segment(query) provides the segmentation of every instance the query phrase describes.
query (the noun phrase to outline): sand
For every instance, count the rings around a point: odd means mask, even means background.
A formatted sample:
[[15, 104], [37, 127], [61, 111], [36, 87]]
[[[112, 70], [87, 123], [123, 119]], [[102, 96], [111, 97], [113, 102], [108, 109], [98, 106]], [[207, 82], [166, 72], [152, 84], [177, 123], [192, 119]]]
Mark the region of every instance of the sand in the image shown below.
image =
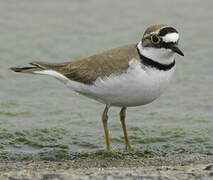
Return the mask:
[[192, 179], [203, 179], [207, 180], [213, 179], [213, 156], [201, 155], [175, 155], [167, 157], [160, 157], [146, 158], [130, 156], [120, 158], [107, 156], [108, 157], [84, 157], [58, 162], [43, 161], [37, 162], [4, 162], [0, 163], [0, 179], [21, 180], [30, 180], [32, 179], [39, 180], [90, 180], [88, 179], [97, 180], [101, 179], [108, 180], [120, 179], [135, 180], [158, 180], [163, 179], [167, 180]]

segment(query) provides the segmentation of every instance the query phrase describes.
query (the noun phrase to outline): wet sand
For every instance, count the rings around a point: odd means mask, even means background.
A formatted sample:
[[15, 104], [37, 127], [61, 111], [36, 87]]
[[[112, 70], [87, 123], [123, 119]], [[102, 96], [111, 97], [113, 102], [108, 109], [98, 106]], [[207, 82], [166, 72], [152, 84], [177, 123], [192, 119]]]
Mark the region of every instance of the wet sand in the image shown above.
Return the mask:
[[191, 179], [213, 179], [213, 156], [197, 155], [173, 155], [175, 156], [163, 157], [145, 158], [134, 156], [128, 156], [120, 158], [111, 156], [101, 156], [93, 157], [95, 156], [83, 157], [74, 159], [61, 162], [51, 162], [47, 161], [35, 162], [21, 162], [17, 163], [10, 162], [0, 163], [0, 179], [11, 179], [15, 180], [28, 179], [40, 179], [45, 180], [49, 179], [66, 180], [85, 180], [92, 179], [96, 180], [101, 179], [111, 180], [116, 179], [122, 179], [137, 180], [141, 179], [146, 180], [153, 180], [164, 179], [168, 180]]

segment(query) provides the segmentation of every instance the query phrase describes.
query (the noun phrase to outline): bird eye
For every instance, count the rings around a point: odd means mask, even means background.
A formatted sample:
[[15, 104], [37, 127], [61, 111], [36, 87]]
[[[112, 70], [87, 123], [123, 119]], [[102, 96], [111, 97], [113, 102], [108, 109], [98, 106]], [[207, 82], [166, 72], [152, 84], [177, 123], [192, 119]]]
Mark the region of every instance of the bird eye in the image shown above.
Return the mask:
[[159, 36], [157, 35], [152, 35], [151, 38], [151, 42], [154, 44], [159, 44], [161, 40]]

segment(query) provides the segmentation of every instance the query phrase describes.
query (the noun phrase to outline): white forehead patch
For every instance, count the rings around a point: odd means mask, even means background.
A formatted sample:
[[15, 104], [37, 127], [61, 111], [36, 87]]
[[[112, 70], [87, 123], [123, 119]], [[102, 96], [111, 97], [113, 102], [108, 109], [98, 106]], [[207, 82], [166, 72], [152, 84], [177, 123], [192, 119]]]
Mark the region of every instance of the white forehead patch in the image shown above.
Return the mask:
[[164, 36], [162, 38], [164, 42], [177, 42], [179, 38], [179, 34], [177, 33], [169, 33]]

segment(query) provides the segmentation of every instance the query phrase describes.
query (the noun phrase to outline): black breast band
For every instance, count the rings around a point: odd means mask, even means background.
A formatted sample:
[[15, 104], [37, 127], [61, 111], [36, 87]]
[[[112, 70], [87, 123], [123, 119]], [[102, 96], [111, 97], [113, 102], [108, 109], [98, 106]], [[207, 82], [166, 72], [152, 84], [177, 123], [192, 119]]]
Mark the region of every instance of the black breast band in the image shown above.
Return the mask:
[[175, 59], [172, 63], [168, 64], [162, 64], [152, 60], [152, 59], [146, 57], [141, 54], [137, 46], [137, 49], [139, 56], [141, 60], [141, 63], [147, 66], [149, 66], [157, 69], [160, 70], [168, 71], [169, 70], [173, 67], [175, 66]]

